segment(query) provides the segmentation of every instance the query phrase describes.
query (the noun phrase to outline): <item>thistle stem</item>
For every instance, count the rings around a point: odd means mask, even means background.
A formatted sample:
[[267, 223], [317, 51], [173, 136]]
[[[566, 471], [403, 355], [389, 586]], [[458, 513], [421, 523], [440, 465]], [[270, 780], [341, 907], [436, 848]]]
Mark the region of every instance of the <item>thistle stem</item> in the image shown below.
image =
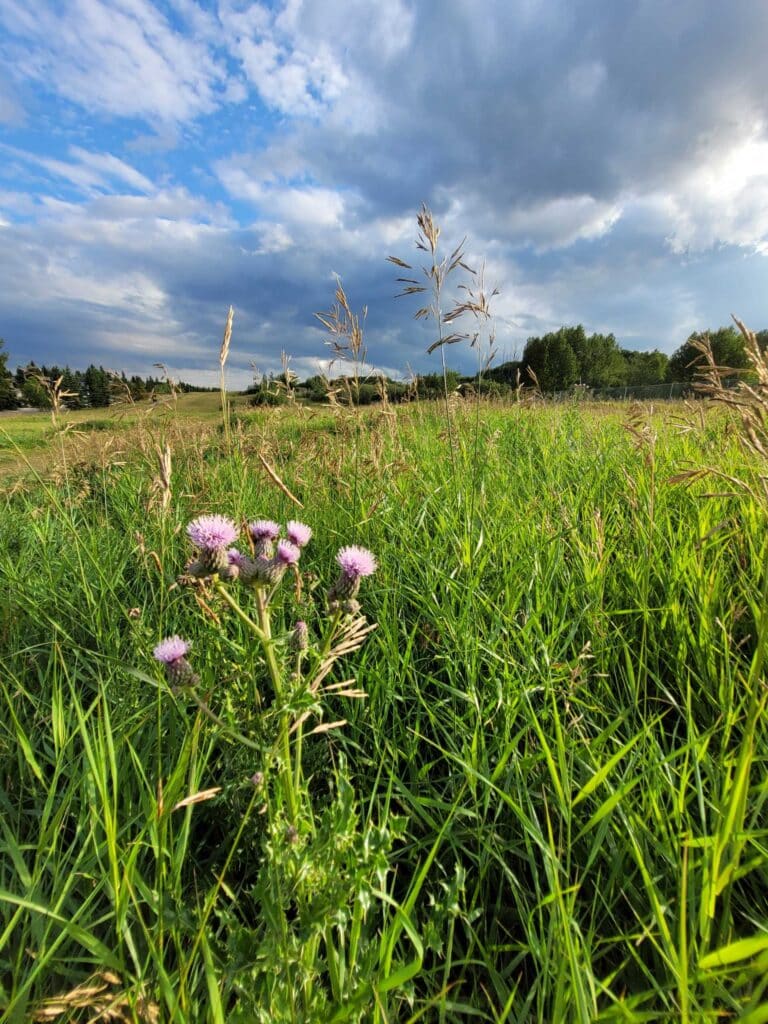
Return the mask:
[[281, 750], [282, 765], [280, 773], [283, 784], [286, 802], [288, 807], [290, 824], [295, 826], [298, 818], [297, 798], [293, 778], [288, 714], [282, 707], [284, 698], [282, 674], [275, 655], [269, 612], [266, 598], [262, 588], [257, 588], [256, 595], [257, 615], [262, 636], [262, 645], [279, 712], [279, 743]]
[[276, 657], [267, 602], [262, 588], [256, 588], [256, 601], [258, 624], [250, 618], [222, 584], [218, 580], [215, 585], [217, 591], [225, 600], [241, 620], [260, 641], [272, 685], [276, 703], [279, 710], [279, 733], [278, 740], [282, 765], [280, 773], [290, 824], [296, 826], [298, 815], [297, 797], [293, 781], [288, 714], [281, 708], [284, 698], [283, 677]]

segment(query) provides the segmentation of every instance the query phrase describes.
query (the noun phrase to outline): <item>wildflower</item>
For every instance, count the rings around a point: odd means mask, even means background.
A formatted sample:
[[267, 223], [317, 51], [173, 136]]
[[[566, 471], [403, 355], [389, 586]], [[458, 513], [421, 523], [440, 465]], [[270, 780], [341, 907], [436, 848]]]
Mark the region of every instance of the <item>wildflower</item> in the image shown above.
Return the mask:
[[186, 657], [190, 649], [190, 644], [177, 635], [165, 639], [154, 648], [153, 654], [156, 659], [165, 665], [167, 677], [172, 684], [193, 683], [197, 681], [197, 677], [194, 672]]
[[237, 579], [245, 565], [247, 558], [237, 548], [229, 548], [226, 552], [228, 566], [219, 569], [219, 573], [220, 577], [230, 579]]
[[254, 571], [253, 582], [260, 584], [265, 584], [273, 586], [280, 582], [288, 568], [297, 564], [300, 556], [300, 549], [289, 541], [285, 540], [279, 540], [275, 555], [269, 559], [262, 556], [256, 558], [254, 564]]
[[268, 520], [258, 520], [249, 524], [248, 528], [254, 543], [255, 554], [258, 556], [268, 557], [272, 555], [273, 549], [273, 543], [279, 535], [280, 531], [280, 527], [276, 522]]
[[187, 528], [187, 533], [194, 544], [203, 551], [209, 551], [227, 548], [237, 537], [237, 527], [230, 518], [219, 515], [204, 515], [192, 521]]
[[225, 576], [232, 575], [229, 571], [230, 564], [227, 553], [227, 548], [237, 537], [237, 527], [231, 519], [220, 515], [204, 515], [190, 522], [187, 528], [187, 534], [200, 552], [198, 560], [187, 570], [193, 575], [207, 575], [219, 573]]
[[357, 579], [372, 575], [378, 567], [375, 556], [367, 549], [356, 546], [350, 546], [341, 549], [336, 556], [336, 560], [345, 575], [350, 578]]
[[354, 546], [350, 546], [341, 549], [336, 556], [336, 560], [341, 569], [341, 573], [329, 591], [328, 596], [329, 607], [332, 612], [340, 608], [343, 612], [350, 608], [354, 607], [351, 602], [356, 598], [362, 578], [372, 575], [378, 567], [375, 556], [365, 548]]
[[277, 550], [275, 558], [276, 561], [286, 566], [294, 565], [298, 562], [300, 555], [300, 548], [294, 543], [288, 540], [280, 540], [277, 545]]
[[300, 548], [305, 547], [311, 539], [313, 532], [311, 528], [305, 524], [297, 521], [289, 521], [286, 526], [286, 533], [289, 540], [294, 544]]

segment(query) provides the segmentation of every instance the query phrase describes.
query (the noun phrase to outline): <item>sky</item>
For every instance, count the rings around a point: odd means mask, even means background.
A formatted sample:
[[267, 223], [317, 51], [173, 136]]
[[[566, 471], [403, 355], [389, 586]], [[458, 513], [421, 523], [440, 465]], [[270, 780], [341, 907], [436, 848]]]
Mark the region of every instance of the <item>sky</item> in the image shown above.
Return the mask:
[[[439, 370], [434, 324], [412, 319], [421, 297], [400, 297], [390, 254], [413, 264], [418, 277], [426, 260], [415, 247], [417, 214], [423, 202], [433, 211], [445, 255], [465, 238], [466, 262], [500, 292], [491, 303], [498, 361], [521, 356], [527, 337], [581, 322], [589, 332], [612, 332], [624, 348], [675, 350], [692, 331], [725, 325], [733, 312], [756, 330], [767, 327], [768, 215], [768, 2], [764, 0], [383, 0], [34, 0], [0, 0], [0, 331], [11, 363], [97, 364], [146, 376], [161, 361], [173, 376], [197, 384], [217, 384], [219, 349], [228, 307], [236, 311], [227, 373], [233, 388], [280, 368], [282, 351], [300, 378], [327, 367], [329, 338], [314, 314], [331, 308], [338, 274], [354, 311], [364, 308], [368, 365], [393, 376]], [[478, 353], [464, 342], [447, 349], [448, 365], [471, 373]], [[454, 288], [472, 283], [454, 274]]]

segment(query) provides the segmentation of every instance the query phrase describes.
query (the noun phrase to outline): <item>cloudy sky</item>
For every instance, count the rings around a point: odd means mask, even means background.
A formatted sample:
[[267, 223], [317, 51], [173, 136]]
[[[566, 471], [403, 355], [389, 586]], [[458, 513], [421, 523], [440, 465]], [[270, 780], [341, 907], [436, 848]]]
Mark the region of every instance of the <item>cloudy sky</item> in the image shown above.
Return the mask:
[[[388, 254], [418, 261], [415, 215], [423, 201], [433, 209], [447, 252], [465, 236], [468, 257], [500, 291], [494, 306], [500, 358], [519, 356], [528, 336], [580, 321], [591, 331], [612, 331], [624, 347], [674, 350], [692, 330], [725, 324], [733, 311], [756, 329], [767, 327], [768, 213], [768, 2], [762, 0], [350, 0], [0, 0], [0, 331], [12, 361], [89, 363], [144, 373], [163, 360], [177, 377], [213, 384], [227, 306], [236, 307], [230, 368], [233, 386], [249, 382], [252, 362], [262, 371], [277, 369], [283, 349], [300, 375], [312, 373], [329, 352], [314, 313], [330, 308], [337, 273], [356, 309], [366, 306], [369, 362], [394, 374], [438, 367], [426, 351], [434, 332], [411, 318], [418, 302], [399, 298]], [[448, 350], [452, 366], [471, 370], [475, 353], [458, 345]]]

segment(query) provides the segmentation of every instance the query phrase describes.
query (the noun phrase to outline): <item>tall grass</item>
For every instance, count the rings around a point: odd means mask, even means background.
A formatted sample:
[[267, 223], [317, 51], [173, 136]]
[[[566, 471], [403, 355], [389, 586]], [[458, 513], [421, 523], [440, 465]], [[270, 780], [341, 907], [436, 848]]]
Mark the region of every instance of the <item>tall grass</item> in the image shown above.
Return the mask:
[[[379, 878], [368, 890], [351, 870], [341, 878], [335, 933], [343, 957], [314, 966], [324, 979], [322, 1021], [759, 1021], [768, 1019], [768, 810], [765, 660], [768, 546], [758, 464], [724, 414], [681, 421], [679, 405], [629, 418], [602, 406], [484, 408], [454, 414], [456, 474], [446, 456], [440, 412], [425, 403], [387, 418], [373, 413], [357, 437], [331, 415], [255, 414], [237, 435], [238, 481], [214, 431], [174, 445], [168, 509], [152, 501], [154, 459], [132, 458], [56, 484], [42, 482], [5, 498], [0, 597], [2, 813], [0, 827], [0, 999], [4, 1020], [93, 1020], [108, 1005], [115, 1021], [299, 1020], [277, 983], [285, 945], [268, 918], [257, 878], [271, 839], [255, 786], [253, 752], [162, 681], [149, 655], [160, 636], [178, 631], [192, 640], [203, 689], [225, 718], [257, 735], [266, 670], [247, 634], [222, 628], [225, 606], [215, 595], [174, 585], [187, 552], [182, 526], [201, 510], [286, 519], [293, 513], [291, 498], [254, 470], [262, 453], [303, 509], [319, 540], [305, 566], [309, 588], [349, 536], [377, 553], [381, 566], [365, 608], [378, 625], [353, 668], [367, 699], [352, 706], [328, 695], [327, 719], [348, 718], [346, 728], [304, 739], [301, 770], [317, 808], [327, 807], [327, 858], [352, 831], [382, 843]], [[477, 430], [486, 467], [474, 501], [479, 528], [470, 551], [459, 492], [472, 472]], [[753, 487], [671, 482], [686, 468], [705, 465]]]

